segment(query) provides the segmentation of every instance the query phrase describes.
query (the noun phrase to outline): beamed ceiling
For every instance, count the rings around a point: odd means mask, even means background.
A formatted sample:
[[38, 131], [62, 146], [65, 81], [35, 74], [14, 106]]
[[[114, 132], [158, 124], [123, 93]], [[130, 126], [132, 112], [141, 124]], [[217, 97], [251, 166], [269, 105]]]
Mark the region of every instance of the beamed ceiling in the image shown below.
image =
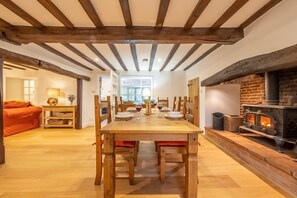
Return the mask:
[[[222, 45], [231, 45], [244, 38], [244, 29], [281, 1], [282, 0], [0, 0], [0, 40], [22, 46], [29, 44], [29, 46], [39, 50], [50, 57], [54, 55], [64, 59], [73, 66], [86, 71], [104, 71], [108, 70], [119, 71], [166, 71], [185, 70], [189, 69]], [[6, 69], [17, 68], [15, 64], [5, 64]]]

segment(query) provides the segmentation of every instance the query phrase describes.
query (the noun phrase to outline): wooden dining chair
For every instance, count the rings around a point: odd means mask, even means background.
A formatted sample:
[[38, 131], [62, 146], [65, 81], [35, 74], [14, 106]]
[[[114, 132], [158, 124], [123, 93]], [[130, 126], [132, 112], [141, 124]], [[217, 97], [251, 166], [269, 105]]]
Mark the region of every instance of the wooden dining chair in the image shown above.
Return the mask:
[[[110, 96], [107, 97], [107, 101], [101, 101], [100, 102], [98, 94], [94, 96], [95, 112], [95, 118], [96, 146], [96, 172], [95, 185], [100, 185], [101, 183], [103, 163], [102, 164], [103, 149], [104, 145], [103, 144], [103, 134], [99, 130], [103, 127], [103, 123], [107, 124], [111, 122], [111, 111]], [[137, 148], [135, 142], [136, 141], [115, 141], [115, 154], [126, 155], [128, 156], [129, 172], [129, 182], [131, 186], [134, 182], [134, 169], [135, 163], [134, 161], [137, 155]]]
[[[165, 179], [166, 159], [166, 155], [172, 155], [181, 154], [183, 158], [182, 158], [184, 163], [185, 161], [185, 156], [187, 153], [186, 146], [186, 142], [184, 141], [159, 141], [158, 144], [158, 155], [159, 159], [158, 160], [160, 164], [160, 179], [161, 183], [164, 183]], [[184, 118], [189, 122], [197, 126], [198, 126], [198, 96], [196, 96], [195, 95], [193, 103], [187, 102], [187, 97], [184, 98], [184, 114]]]
[[163, 105], [164, 106], [169, 107], [169, 101], [168, 97], [165, 99], [160, 99], [158, 96], [158, 103]]
[[178, 102], [177, 111], [181, 112], [184, 116], [185, 113], [185, 104], [186, 102], [190, 102], [190, 98], [189, 98], [186, 96], [182, 97], [180, 97], [178, 98]]

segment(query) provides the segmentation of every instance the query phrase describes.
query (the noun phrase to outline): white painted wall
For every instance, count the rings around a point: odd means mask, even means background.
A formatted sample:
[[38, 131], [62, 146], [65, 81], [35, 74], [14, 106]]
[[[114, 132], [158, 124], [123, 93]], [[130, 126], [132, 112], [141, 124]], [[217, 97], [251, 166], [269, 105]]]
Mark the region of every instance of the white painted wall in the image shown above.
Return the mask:
[[238, 84], [229, 84], [225, 85], [219, 85], [205, 88], [205, 126], [212, 126], [212, 113], [216, 112], [220, 112], [224, 114], [233, 115], [239, 115], [240, 111], [240, 85]]
[[141, 71], [143, 72], [122, 72], [121, 71], [120, 76], [149, 76], [153, 77], [153, 90], [152, 97], [156, 99], [159, 98], [157, 97], [164, 98], [169, 97], [169, 107], [172, 108], [174, 95], [175, 96], [186, 96], [187, 94], [187, 88], [186, 73], [183, 71], [177, 71], [173, 72], [167, 71], [158, 72], [160, 71], [145, 72]]
[[[199, 77], [201, 81], [232, 64], [240, 60], [262, 54], [274, 51], [293, 45], [297, 43], [297, 11], [296, 13], [297, 4], [297, 0], [287, 0], [281, 2], [276, 6], [248, 27], [245, 31], [245, 38], [233, 45], [227, 46], [222, 46], [186, 72], [186, 76], [187, 80]], [[201, 105], [200, 114], [201, 115], [200, 124], [201, 128], [204, 128], [206, 121], [206, 108], [203, 107], [207, 105], [205, 99], [205, 89], [202, 87], [200, 97]]]
[[9, 78], [5, 78], [7, 87], [6, 86], [5, 100], [24, 100], [24, 81], [22, 79], [18, 78], [13, 78], [7, 77]]

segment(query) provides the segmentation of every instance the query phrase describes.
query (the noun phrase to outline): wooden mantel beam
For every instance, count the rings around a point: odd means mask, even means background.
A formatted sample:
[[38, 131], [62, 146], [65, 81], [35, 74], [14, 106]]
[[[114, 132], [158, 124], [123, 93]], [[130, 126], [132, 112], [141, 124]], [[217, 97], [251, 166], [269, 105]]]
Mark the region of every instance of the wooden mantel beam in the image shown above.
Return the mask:
[[211, 86], [247, 75], [267, 72], [293, 68], [297, 68], [297, 44], [292, 46], [276, 51], [269, 53], [260, 55], [245, 59], [239, 61], [229, 66], [210, 77], [206, 79], [201, 82], [201, 86]]
[[20, 54], [0, 48], [0, 59], [2, 58], [6, 61], [14, 63], [18, 63], [31, 65], [37, 68], [38, 68], [54, 72], [55, 73], [78, 79], [82, 79], [85, 80], [90, 81], [90, 77], [85, 76], [81, 75], [75, 73], [61, 68], [55, 65], [48, 62], [44, 61], [34, 58], [24, 55]]
[[208, 43], [231, 44], [235, 43], [244, 37], [243, 29], [237, 28], [220, 28], [215, 32], [209, 32], [209, 28], [193, 28], [189, 30], [185, 30], [181, 27], [165, 27], [158, 31], [155, 27], [139, 26], [130, 28], [113, 26], [107, 26], [103, 29], [91, 28], [81, 28], [71, 29], [63, 27], [46, 27], [43, 31], [33, 27], [25, 26], [15, 26], [12, 30], [6, 32], [8, 38], [23, 43], [28, 43], [32, 42], [39, 43], [150, 43]]

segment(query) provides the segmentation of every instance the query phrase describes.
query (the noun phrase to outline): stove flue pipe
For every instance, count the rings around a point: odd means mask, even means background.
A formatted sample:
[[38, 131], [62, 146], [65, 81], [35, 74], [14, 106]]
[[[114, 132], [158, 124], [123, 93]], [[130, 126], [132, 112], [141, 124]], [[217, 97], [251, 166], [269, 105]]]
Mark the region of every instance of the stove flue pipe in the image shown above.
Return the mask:
[[265, 100], [266, 104], [273, 105], [278, 105], [279, 103], [279, 80], [277, 71], [274, 71], [270, 72], [266, 72], [265, 75]]

